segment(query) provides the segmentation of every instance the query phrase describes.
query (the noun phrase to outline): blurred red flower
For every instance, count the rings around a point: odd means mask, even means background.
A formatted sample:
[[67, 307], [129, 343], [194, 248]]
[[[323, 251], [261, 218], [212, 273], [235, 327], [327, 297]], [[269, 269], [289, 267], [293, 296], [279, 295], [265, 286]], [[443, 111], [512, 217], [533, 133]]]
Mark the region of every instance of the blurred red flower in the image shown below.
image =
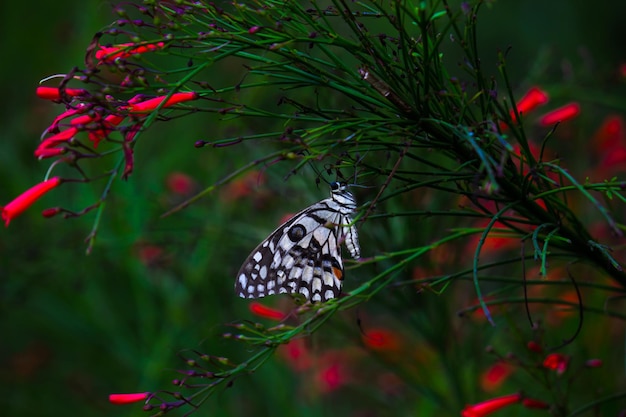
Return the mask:
[[544, 350], [542, 348], [537, 342], [533, 341], [529, 341], [527, 344], [527, 348], [531, 351], [536, 353], [540, 353]]
[[317, 359], [316, 365], [318, 365], [315, 377], [315, 381], [320, 392], [323, 393], [328, 393], [336, 390], [350, 382], [350, 374], [348, 369], [349, 357], [345, 352], [339, 351], [329, 351]]
[[539, 123], [543, 126], [547, 127], [552, 125], [556, 123], [566, 121], [576, 117], [580, 112], [580, 106], [577, 102], [569, 103], [550, 112], [541, 117]]
[[292, 339], [287, 344], [279, 346], [277, 350], [278, 355], [285, 360], [290, 367], [296, 371], [302, 371], [312, 367], [313, 359], [305, 339]]
[[193, 179], [188, 175], [184, 173], [180, 172], [172, 172], [167, 176], [166, 181], [166, 186], [168, 190], [172, 193], [184, 196], [190, 195], [194, 191], [195, 187], [195, 183]]
[[396, 333], [389, 330], [381, 328], [375, 328], [373, 329], [366, 330], [362, 336], [363, 341], [366, 347], [372, 350], [379, 351], [384, 351], [397, 352], [400, 348], [402, 344], [401, 338]]
[[[526, 94], [517, 102], [516, 107], [518, 112], [523, 116], [530, 111], [541, 105], [545, 104], [549, 101], [549, 97], [547, 93], [538, 87], [535, 86], [530, 88]], [[511, 109], [510, 114], [511, 119], [515, 122], [518, 122], [514, 109]], [[500, 129], [506, 129], [507, 125], [503, 122], [500, 122]]]
[[153, 267], [158, 265], [164, 260], [165, 256], [165, 252], [164, 248], [155, 244], [140, 241], [135, 244], [134, 251], [135, 255], [145, 267]]
[[569, 357], [565, 355], [558, 353], [551, 353], [546, 356], [543, 362], [543, 366], [548, 369], [556, 371], [559, 375], [564, 373], [567, 369], [569, 361]]
[[486, 416], [494, 412], [513, 404], [520, 402], [522, 398], [521, 394], [513, 394], [495, 398], [479, 403], [471, 405], [467, 405], [461, 412], [461, 417], [481, 417]]
[[229, 202], [235, 201], [251, 195], [255, 190], [266, 182], [266, 175], [261, 171], [251, 170], [227, 184], [223, 189], [221, 194], [224, 199]]
[[543, 105], [549, 101], [549, 95], [544, 91], [536, 86], [532, 86], [528, 91], [518, 102], [516, 106], [519, 113], [525, 113], [536, 108], [537, 107]]
[[593, 150], [601, 154], [616, 148], [616, 147], [625, 145], [626, 133], [624, 127], [624, 122], [622, 117], [618, 115], [610, 115], [604, 119], [600, 126], [593, 135], [590, 142], [593, 146]]
[[252, 313], [260, 317], [279, 321], [283, 320], [287, 315], [281, 311], [269, 307], [265, 305], [255, 301], [254, 301], [249, 304], [249, 308]]
[[481, 376], [481, 381], [480, 381], [482, 389], [487, 392], [492, 392], [497, 390], [508, 378], [514, 371], [515, 369], [512, 365], [503, 361], [498, 361], [489, 367]]
[[594, 368], [602, 367], [603, 365], [603, 361], [600, 359], [590, 359], [585, 362], [585, 366], [587, 367]]

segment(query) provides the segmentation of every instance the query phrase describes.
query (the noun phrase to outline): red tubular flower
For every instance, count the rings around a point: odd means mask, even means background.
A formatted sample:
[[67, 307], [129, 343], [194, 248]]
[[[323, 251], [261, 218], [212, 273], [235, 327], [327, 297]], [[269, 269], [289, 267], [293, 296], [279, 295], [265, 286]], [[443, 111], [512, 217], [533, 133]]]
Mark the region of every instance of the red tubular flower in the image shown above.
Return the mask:
[[555, 370], [559, 375], [565, 372], [567, 369], [569, 361], [569, 357], [565, 355], [558, 353], [552, 353], [547, 355], [543, 362], [543, 366], [548, 369]]
[[79, 130], [74, 127], [68, 129], [58, 133], [55, 135], [43, 140], [35, 150], [35, 157], [39, 158], [48, 157], [44, 155], [55, 156], [54, 153], [59, 151], [48, 151], [54, 148], [58, 145], [62, 143], [66, 142], [74, 137]]
[[539, 121], [540, 125], [545, 126], [549, 126], [559, 122], [565, 121], [576, 117], [580, 112], [580, 106], [577, 102], [572, 102], [567, 104], [552, 111], [544, 115]]
[[116, 45], [110, 47], [104, 46], [100, 46], [100, 50], [96, 51], [95, 57], [102, 62], [110, 63], [115, 61], [116, 59], [121, 58], [125, 59], [133, 55], [149, 52], [164, 48], [165, 44], [161, 42], [156, 43], [141, 45], [133, 47], [135, 43], [127, 43]]
[[52, 148], [62, 143], [66, 142], [74, 137], [79, 130], [76, 128], [72, 127], [56, 134], [42, 141], [38, 146], [37, 150], [47, 149]]
[[63, 181], [58, 177], [54, 177], [32, 187], [20, 195], [4, 207], [0, 207], [1, 211], [1, 217], [5, 222], [5, 226], [8, 226], [11, 220], [15, 218], [29, 207], [41, 197], [49, 191], [58, 186]]
[[58, 148], [57, 147], [49, 148], [40, 148], [38, 147], [34, 152], [34, 156], [39, 159], [44, 159], [53, 157], [58, 156], [65, 153], [66, 149], [62, 147]]
[[118, 405], [122, 405], [141, 401], [146, 400], [151, 395], [149, 392], [139, 393], [115, 394], [109, 394], [109, 402]]
[[194, 100], [199, 97], [197, 93], [193, 92], [182, 92], [173, 94], [168, 98], [165, 96], [158, 97], [134, 104], [130, 104], [129, 109], [130, 113], [148, 113], [154, 110], [162, 104], [165, 100], [165, 103], [161, 106], [164, 108], [172, 106], [179, 103]]
[[254, 314], [261, 317], [279, 321], [284, 319], [287, 316], [282, 312], [278, 310], [273, 309], [258, 302], [250, 302], [249, 307], [250, 311]]
[[81, 125], [86, 125], [93, 122], [100, 120], [101, 116], [98, 114], [93, 115], [87, 114], [86, 115], [78, 116], [71, 120], [70, 125], [74, 126]]
[[486, 416], [507, 406], [520, 402], [523, 397], [519, 394], [512, 394], [510, 395], [494, 398], [483, 402], [471, 405], [467, 405], [461, 412], [461, 417], [481, 417]]
[[76, 108], [67, 110], [55, 118], [52, 124], [46, 129], [45, 133], [59, 133], [59, 128], [58, 126], [61, 121], [66, 118], [71, 117], [77, 114], [80, 114], [84, 112], [88, 109], [87, 105], [80, 103]]
[[482, 417], [490, 414], [512, 404], [522, 401], [522, 396], [519, 394], [512, 394], [510, 395], [506, 395], [502, 397], [494, 398], [482, 402], [482, 403], [466, 405], [461, 414], [462, 417]]
[[[51, 100], [57, 100], [61, 99], [61, 93], [59, 88], [39, 86], [36, 90], [36, 94], [39, 98]], [[84, 96], [87, 94], [87, 90], [82, 89], [67, 88], [63, 90], [66, 95], [72, 97], [80, 96]]]
[[[531, 87], [528, 91], [518, 102], [516, 106], [518, 113], [526, 113], [536, 108], [537, 107], [546, 103], [549, 101], [549, 97], [547, 93], [542, 90], [538, 87]], [[516, 115], [514, 109], [510, 110], [510, 118], [517, 122]], [[503, 129], [507, 127], [505, 124], [501, 122], [499, 126]]]

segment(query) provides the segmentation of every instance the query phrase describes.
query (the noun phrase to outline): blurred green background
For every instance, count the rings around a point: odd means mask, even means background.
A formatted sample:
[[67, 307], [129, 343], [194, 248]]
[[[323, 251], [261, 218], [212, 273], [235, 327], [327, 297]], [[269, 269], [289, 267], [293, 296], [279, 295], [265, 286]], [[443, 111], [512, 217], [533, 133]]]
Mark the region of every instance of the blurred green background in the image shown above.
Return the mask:
[[[93, 253], [86, 257], [84, 240], [93, 225], [93, 213], [75, 219], [42, 219], [41, 210], [58, 204], [78, 210], [96, 201], [101, 190], [82, 184], [68, 184], [53, 192], [1, 232], [0, 247], [0, 408], [9, 416], [112, 415], [145, 415], [136, 404], [118, 408], [107, 403], [108, 393], [165, 389], [181, 364], [175, 354], [189, 348], [219, 354], [233, 354], [233, 345], [215, 336], [230, 330], [224, 324], [251, 317], [246, 302], [235, 297], [232, 290], [235, 273], [250, 249], [277, 225], [282, 216], [326, 196], [327, 190], [317, 190], [309, 170], [283, 184], [284, 168], [268, 168], [266, 185], [253, 184], [254, 195], [234, 201], [220, 191], [165, 219], [159, 216], [181, 199], [167, 185], [173, 173], [185, 173], [199, 191], [256, 156], [255, 148], [194, 149], [194, 141], [238, 134], [235, 129], [251, 130], [254, 126], [228, 126], [226, 133], [216, 118], [196, 115], [162, 124], [145, 135], [137, 149], [136, 170], [127, 182], [117, 182], [107, 203]], [[107, 1], [61, 1], [51, 2], [5, 2], [2, 7], [0, 34], [2, 47], [0, 133], [0, 201], [4, 203], [43, 178], [49, 163], [36, 161], [31, 155], [42, 132], [62, 109], [58, 105], [35, 98], [34, 91], [39, 79], [80, 66], [92, 36], [115, 18]], [[618, 85], [617, 67], [626, 60], [625, 3], [608, 0], [593, 2], [557, 0], [549, 1], [493, 1], [482, 8], [479, 43], [486, 71], [495, 73], [496, 52], [510, 47], [508, 68], [515, 88], [523, 92], [529, 85], [553, 82], [572, 87], [553, 91], [554, 102], [586, 98], [576, 95], [593, 88], [596, 75], [614, 73]], [[317, 415], [337, 415], [338, 409], [351, 416], [349, 405], [332, 396], [301, 402], [302, 385], [294, 388], [294, 376], [279, 359], [252, 376], [238, 380], [231, 389], [214, 396], [197, 415]], [[419, 410], [405, 397], [389, 415], [448, 415], [425, 404]], [[590, 133], [598, 126], [592, 115], [582, 115], [582, 129]], [[443, 303], [447, 300], [424, 294], [431, 303]], [[601, 91], [595, 104], [608, 105]], [[468, 361], [478, 352], [472, 350], [462, 353]], [[358, 329], [351, 329], [348, 338], [358, 339]], [[364, 248], [367, 254], [375, 253], [377, 248]], [[624, 112], [626, 103], [617, 101]]]

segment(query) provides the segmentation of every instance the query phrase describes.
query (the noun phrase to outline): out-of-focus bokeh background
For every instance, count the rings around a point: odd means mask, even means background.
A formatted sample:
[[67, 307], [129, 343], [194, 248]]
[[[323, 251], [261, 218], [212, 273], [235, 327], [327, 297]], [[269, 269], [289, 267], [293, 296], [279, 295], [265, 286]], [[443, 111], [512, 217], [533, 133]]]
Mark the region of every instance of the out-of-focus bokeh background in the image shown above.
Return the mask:
[[[166, 218], [159, 217], [189, 192], [206, 187], [255, 156], [255, 148], [194, 149], [194, 141], [236, 134], [238, 129], [249, 131], [256, 126], [221, 124], [214, 117], [197, 115], [161, 124], [147, 133], [136, 150], [136, 168], [129, 181], [115, 184], [101, 223], [93, 253], [85, 255], [85, 240], [94, 223], [93, 213], [73, 219], [42, 219], [41, 210], [59, 204], [80, 209], [96, 201], [100, 190], [96, 187], [67, 185], [55, 191], [0, 232], [0, 408], [6, 415], [48, 417], [64, 415], [113, 416], [144, 415], [139, 406], [114, 407], [107, 402], [108, 393], [146, 391], [167, 388], [180, 364], [177, 353], [188, 348], [236, 356], [232, 344], [217, 337], [234, 321], [252, 317], [246, 301], [236, 298], [232, 290], [235, 274], [250, 249], [278, 224], [281, 217], [326, 196], [328, 190], [315, 188], [315, 177], [306, 171], [284, 184], [284, 168], [270, 168], [200, 200], [191, 207]], [[626, 99], [617, 99], [609, 84], [597, 84], [598, 74], [615, 74], [614, 87], [624, 89], [618, 66], [626, 61], [625, 3], [613, 1], [488, 1], [479, 14], [479, 45], [486, 71], [495, 73], [496, 52], [508, 49], [508, 69], [514, 88], [521, 93], [531, 85], [542, 85], [552, 94], [554, 107], [571, 100], [586, 100], [597, 105], [575, 121], [582, 135], [590, 136], [606, 113], [626, 113]], [[92, 36], [115, 18], [107, 1], [60, 1], [50, 2], [6, 2], [1, 15], [0, 34], [3, 58], [0, 72], [0, 204], [41, 180], [50, 165], [31, 156], [41, 134], [61, 109], [53, 103], [36, 98], [34, 91], [39, 79], [80, 66]], [[437, 409], [431, 401], [415, 402], [416, 397], [428, 398], [432, 393], [403, 388], [393, 372], [377, 374], [377, 380], [360, 380], [357, 373], [339, 390], [312, 370], [309, 379], [297, 378], [288, 361], [278, 357], [252, 376], [237, 380], [233, 387], [211, 398], [198, 415], [401, 415], [456, 415], [454, 411]], [[460, 402], [481, 400], [489, 395], [466, 397], [461, 392], [476, 392], [481, 366], [488, 363], [481, 353], [495, 331], [481, 323], [482, 341], [458, 350], [455, 360], [431, 350], [413, 351], [409, 361], [419, 361], [420, 377], [442, 388], [460, 362], [476, 361], [476, 365], [456, 373], [455, 399]], [[345, 332], [344, 350], [329, 359], [333, 363], [344, 364], [362, 360], [356, 346], [352, 356], [348, 347], [360, 343], [357, 319], [373, 312], [363, 311], [348, 317], [349, 329], [331, 323], [328, 331]], [[611, 348], [622, 353], [621, 361], [607, 367], [624, 376], [623, 321], [607, 327], [619, 343]], [[432, 315], [442, 313], [431, 305], [449, 303], [453, 311], [455, 300], [426, 293], [422, 296]], [[364, 396], [377, 405], [370, 414], [350, 405]], [[602, 329], [588, 330], [581, 335], [593, 347], [593, 339], [604, 333]], [[309, 347], [323, 351], [325, 330]], [[460, 319], [452, 316], [440, 322], [460, 327]], [[580, 148], [581, 156], [573, 152], [567, 157], [585, 159], [587, 150]], [[395, 370], [403, 367], [389, 359], [386, 364]], [[608, 347], [585, 354], [607, 354]], [[434, 320], [426, 308], [422, 321]], [[364, 254], [374, 254], [377, 248], [367, 247]], [[447, 332], [445, 327], [432, 328], [433, 332]], [[550, 91], [551, 82], [562, 87]], [[283, 300], [272, 300], [268, 304], [279, 305]]]

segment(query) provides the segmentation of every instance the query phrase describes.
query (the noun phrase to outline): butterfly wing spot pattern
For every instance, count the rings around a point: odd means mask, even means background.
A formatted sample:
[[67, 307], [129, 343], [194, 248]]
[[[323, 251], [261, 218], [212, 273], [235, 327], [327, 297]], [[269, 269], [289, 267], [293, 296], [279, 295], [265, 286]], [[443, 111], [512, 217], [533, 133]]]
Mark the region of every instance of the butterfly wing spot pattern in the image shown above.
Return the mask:
[[341, 243], [345, 244], [352, 257], [356, 259], [360, 258], [360, 250], [356, 228], [352, 223], [351, 214], [356, 210], [356, 200], [345, 184], [334, 182], [331, 186], [331, 196], [302, 210], [272, 233], [252, 251], [241, 267], [235, 285], [235, 291], [241, 298], [259, 298], [270, 295], [285, 293], [300, 293], [308, 300], [314, 302], [324, 302], [340, 295], [343, 276], [343, 262], [341, 254]]

